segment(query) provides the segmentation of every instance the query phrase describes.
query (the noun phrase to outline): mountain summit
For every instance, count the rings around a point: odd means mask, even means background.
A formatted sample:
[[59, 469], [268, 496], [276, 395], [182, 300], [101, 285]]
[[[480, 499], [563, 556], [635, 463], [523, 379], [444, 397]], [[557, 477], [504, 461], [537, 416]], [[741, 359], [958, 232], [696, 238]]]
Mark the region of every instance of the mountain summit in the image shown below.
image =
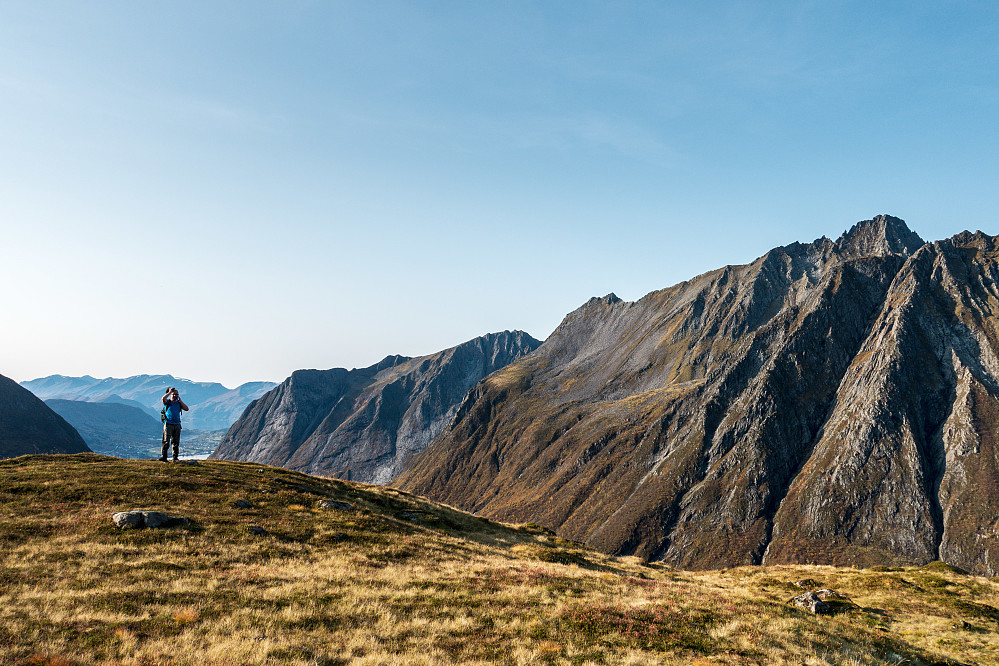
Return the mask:
[[853, 257], [899, 255], [909, 256], [923, 245], [924, 241], [914, 232], [909, 229], [903, 220], [887, 215], [880, 215], [870, 220], [859, 222], [846, 232], [837, 240], [836, 245], [844, 256]]
[[481, 382], [466, 398], [452, 424], [396, 483], [402, 488], [496, 519], [539, 522], [565, 536], [615, 554], [634, 554], [688, 568], [712, 568], [754, 563], [808, 562], [851, 565], [944, 561], [987, 575], [999, 574], [999, 450], [995, 434], [999, 425], [999, 244], [994, 237], [966, 232], [944, 241], [925, 243], [899, 219], [884, 215], [857, 224], [840, 237], [776, 248], [750, 264], [724, 267], [628, 303], [615, 298], [593, 299], [569, 315], [539, 349]]

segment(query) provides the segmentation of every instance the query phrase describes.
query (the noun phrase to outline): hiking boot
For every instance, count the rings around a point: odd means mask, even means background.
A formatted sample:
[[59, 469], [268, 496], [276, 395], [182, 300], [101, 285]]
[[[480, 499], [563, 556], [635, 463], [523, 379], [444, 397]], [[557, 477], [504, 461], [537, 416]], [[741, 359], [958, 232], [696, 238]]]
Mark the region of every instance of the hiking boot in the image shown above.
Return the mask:
[[171, 460], [176, 463], [177, 462], [179, 462], [179, 459], [176, 457], [175, 457]]
[[169, 460], [165, 457], [161, 457], [156, 460], [163, 462], [167, 462]]

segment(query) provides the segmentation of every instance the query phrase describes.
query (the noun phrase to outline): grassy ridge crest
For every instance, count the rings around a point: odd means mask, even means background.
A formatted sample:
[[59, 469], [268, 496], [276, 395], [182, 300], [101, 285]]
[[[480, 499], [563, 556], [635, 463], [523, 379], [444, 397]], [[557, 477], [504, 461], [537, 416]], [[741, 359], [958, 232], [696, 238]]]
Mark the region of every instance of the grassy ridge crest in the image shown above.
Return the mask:
[[[66, 665], [117, 664], [678, 664], [999, 664], [999, 582], [937, 564], [925, 567], [870, 570], [809, 566], [747, 567], [716, 571], [689, 572], [594, 552], [535, 525], [510, 526], [488, 521], [394, 489], [321, 478], [257, 464], [214, 461], [177, 465], [80, 454], [69, 456], [30, 456], [0, 461], [0, 663]], [[119, 531], [110, 520], [112, 512], [142, 508], [190, 518], [186, 527]], [[804, 580], [846, 595], [832, 616], [813, 616], [786, 603], [802, 590], [792, 583]]]

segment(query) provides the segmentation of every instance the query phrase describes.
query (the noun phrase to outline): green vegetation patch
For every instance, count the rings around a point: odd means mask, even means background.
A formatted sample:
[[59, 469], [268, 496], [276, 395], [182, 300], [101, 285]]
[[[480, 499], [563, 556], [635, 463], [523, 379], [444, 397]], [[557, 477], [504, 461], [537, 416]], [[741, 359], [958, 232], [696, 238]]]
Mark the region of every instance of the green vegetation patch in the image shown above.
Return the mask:
[[580, 633], [594, 643], [609, 641], [622, 642], [639, 647], [644, 650], [693, 652], [706, 654], [719, 648], [707, 633], [715, 617], [707, 610], [690, 611], [661, 606], [637, 608], [626, 608], [604, 605], [582, 605], [561, 613], [560, 620], [563, 625]]

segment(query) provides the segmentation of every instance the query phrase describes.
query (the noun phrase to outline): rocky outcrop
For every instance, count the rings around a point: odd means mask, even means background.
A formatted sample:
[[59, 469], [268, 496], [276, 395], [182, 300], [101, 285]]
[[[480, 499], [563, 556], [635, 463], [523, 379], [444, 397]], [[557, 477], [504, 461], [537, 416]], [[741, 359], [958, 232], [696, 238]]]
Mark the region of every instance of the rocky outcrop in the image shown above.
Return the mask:
[[920, 563], [941, 559], [977, 573], [999, 574], [999, 455], [994, 434], [999, 426], [999, 272], [997, 239], [978, 232], [926, 245], [897, 218], [881, 216], [856, 225], [838, 239], [779, 247], [749, 265], [725, 267], [629, 303], [611, 296], [590, 301], [569, 315], [540, 349], [478, 384], [462, 405], [453, 424], [397, 483], [400, 487], [495, 519], [536, 522], [608, 552], [637, 555], [691, 568], [786, 562], [845, 564]]
[[248, 407], [241, 418], [234, 424], [211, 457], [217, 459], [250, 461], [282, 466], [304, 472], [372, 483], [388, 483], [402, 472], [413, 455], [423, 450], [451, 422], [464, 395], [481, 379], [535, 349], [540, 343], [524, 332], [504, 332], [483, 336], [436, 354], [415, 358], [391, 356], [370, 367], [361, 369], [301, 370]]
[[0, 459], [31, 454], [77, 453], [90, 451], [83, 439], [73, 427], [29, 391], [8, 378], [0, 375]]

